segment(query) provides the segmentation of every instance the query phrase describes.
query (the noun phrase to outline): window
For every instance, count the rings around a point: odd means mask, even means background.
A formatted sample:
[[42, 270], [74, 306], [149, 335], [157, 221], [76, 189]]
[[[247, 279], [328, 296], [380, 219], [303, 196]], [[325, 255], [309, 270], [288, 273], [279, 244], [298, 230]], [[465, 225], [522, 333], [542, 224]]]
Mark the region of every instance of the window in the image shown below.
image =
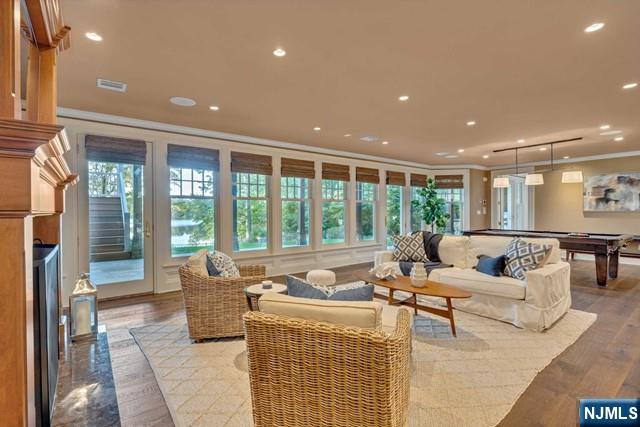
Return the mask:
[[453, 189], [438, 189], [437, 191], [439, 196], [447, 202], [447, 212], [451, 215], [447, 225], [442, 229], [437, 230], [442, 233], [458, 235], [462, 233], [462, 218], [463, 196], [463, 189], [459, 188]]
[[356, 182], [356, 239], [359, 241], [370, 241], [375, 240], [375, 204], [377, 192], [377, 185], [372, 183], [364, 182]]
[[345, 218], [346, 182], [338, 180], [323, 179], [321, 192], [322, 194], [322, 244], [336, 244], [345, 242]]
[[215, 243], [214, 175], [214, 170], [170, 167], [171, 231], [171, 255], [175, 257], [190, 255], [202, 249], [213, 250]]
[[386, 221], [387, 239], [387, 247], [392, 247], [393, 243], [392, 238], [393, 236], [402, 234], [402, 211], [403, 201], [402, 199], [403, 187], [395, 185], [387, 185], [387, 217]]
[[233, 251], [263, 250], [268, 248], [268, 177], [262, 174], [235, 172], [232, 176], [233, 218]]
[[[423, 226], [422, 216], [419, 210], [411, 204], [410, 211], [410, 229], [412, 232], [422, 230]], [[419, 189], [419, 187], [411, 187], [411, 200], [418, 200], [419, 198], [417, 192]]]
[[281, 202], [282, 238], [282, 247], [285, 248], [308, 246], [310, 241], [309, 237], [310, 223], [310, 209], [311, 205], [310, 194], [310, 180], [306, 178], [292, 177], [281, 177]]

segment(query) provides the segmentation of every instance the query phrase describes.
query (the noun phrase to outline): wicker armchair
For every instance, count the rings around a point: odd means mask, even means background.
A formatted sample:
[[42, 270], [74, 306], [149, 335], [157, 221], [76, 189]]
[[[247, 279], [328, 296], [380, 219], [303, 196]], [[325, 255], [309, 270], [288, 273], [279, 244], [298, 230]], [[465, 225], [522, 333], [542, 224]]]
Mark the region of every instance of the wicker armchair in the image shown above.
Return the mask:
[[178, 269], [182, 289], [190, 338], [197, 341], [209, 338], [231, 337], [244, 335], [242, 316], [248, 309], [243, 289], [247, 286], [259, 283], [265, 279], [265, 266], [261, 265], [239, 266], [240, 278], [225, 278], [204, 276], [194, 273], [188, 266], [184, 265]]
[[403, 307], [398, 314], [395, 332], [391, 335], [384, 332], [293, 318], [257, 312], [248, 312], [244, 316], [254, 422], [256, 426], [406, 426], [409, 400], [410, 312]]

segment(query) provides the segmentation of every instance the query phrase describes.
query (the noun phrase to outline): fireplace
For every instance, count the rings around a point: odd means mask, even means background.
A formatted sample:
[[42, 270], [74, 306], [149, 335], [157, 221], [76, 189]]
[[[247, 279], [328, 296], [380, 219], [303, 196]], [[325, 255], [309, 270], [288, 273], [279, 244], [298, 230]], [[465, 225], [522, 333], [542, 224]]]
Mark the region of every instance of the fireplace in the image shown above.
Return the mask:
[[58, 360], [59, 350], [58, 346], [59, 302], [60, 259], [59, 254], [59, 245], [49, 244], [35, 244], [33, 250], [33, 284], [34, 306], [34, 361], [36, 426], [49, 426], [52, 414], [58, 375]]

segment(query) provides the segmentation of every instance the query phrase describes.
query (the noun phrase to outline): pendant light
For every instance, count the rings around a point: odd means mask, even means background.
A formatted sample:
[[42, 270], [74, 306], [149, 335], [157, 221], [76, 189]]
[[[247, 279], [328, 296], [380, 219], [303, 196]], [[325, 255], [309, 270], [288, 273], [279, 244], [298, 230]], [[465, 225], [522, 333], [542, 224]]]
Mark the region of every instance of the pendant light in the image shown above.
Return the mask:
[[562, 183], [568, 184], [577, 183], [582, 183], [583, 181], [583, 176], [582, 171], [566, 171], [562, 173]]
[[535, 173], [531, 174], [527, 174], [525, 178], [525, 185], [530, 186], [543, 185], [544, 183], [544, 179], [542, 174], [538, 173]]
[[493, 181], [493, 188], [509, 188], [510, 184], [509, 182], [509, 178], [505, 176], [501, 176], [503, 177], [495, 177]]

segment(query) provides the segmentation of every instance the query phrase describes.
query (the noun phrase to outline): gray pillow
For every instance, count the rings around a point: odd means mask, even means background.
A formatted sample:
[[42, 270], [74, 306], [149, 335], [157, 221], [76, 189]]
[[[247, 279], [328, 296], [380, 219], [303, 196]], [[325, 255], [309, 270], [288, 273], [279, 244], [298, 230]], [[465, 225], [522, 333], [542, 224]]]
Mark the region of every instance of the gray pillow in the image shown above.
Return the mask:
[[418, 233], [411, 235], [401, 235], [393, 236], [393, 260], [396, 261], [424, 262], [428, 261], [425, 250], [423, 237], [422, 233]]
[[374, 286], [363, 282], [352, 284], [333, 286], [314, 285], [294, 276], [288, 275], [285, 277], [287, 287], [288, 295], [296, 297], [324, 300], [359, 301], [373, 301]]
[[542, 245], [535, 243], [528, 243], [518, 238], [514, 238], [505, 251], [505, 255], [507, 259], [504, 274], [511, 277], [521, 280], [526, 280], [526, 272], [542, 267], [545, 264], [551, 253], [552, 245]]

